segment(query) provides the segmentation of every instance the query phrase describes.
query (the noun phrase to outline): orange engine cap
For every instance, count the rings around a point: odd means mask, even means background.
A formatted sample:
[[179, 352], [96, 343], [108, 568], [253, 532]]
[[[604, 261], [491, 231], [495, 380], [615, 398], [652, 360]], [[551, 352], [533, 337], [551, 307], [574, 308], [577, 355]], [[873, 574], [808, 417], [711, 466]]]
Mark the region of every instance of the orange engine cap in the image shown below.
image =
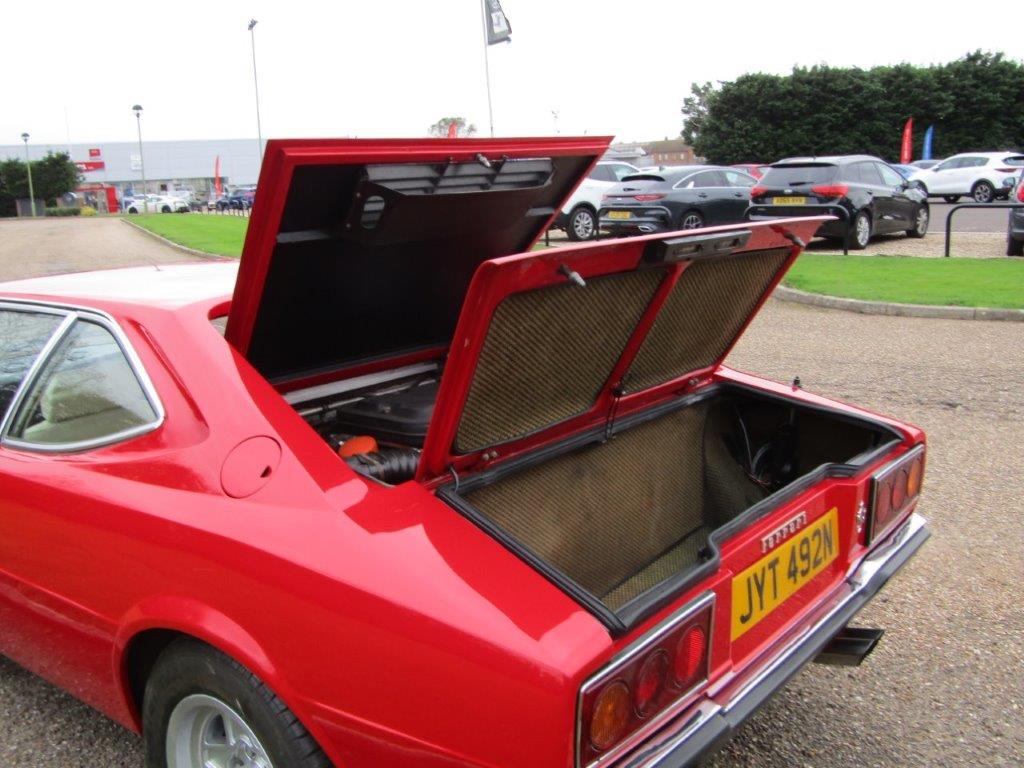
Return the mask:
[[371, 436], [362, 435], [352, 437], [340, 445], [337, 452], [340, 457], [345, 458], [377, 451], [378, 449], [378, 444], [375, 438]]

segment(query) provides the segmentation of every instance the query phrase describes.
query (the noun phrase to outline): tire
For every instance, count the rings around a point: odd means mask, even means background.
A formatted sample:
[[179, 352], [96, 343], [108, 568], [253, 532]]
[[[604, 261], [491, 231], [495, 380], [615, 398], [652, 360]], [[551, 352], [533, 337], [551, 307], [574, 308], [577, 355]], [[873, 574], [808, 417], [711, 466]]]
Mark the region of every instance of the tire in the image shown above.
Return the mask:
[[971, 196], [976, 203], [988, 203], [992, 202], [995, 196], [995, 190], [992, 184], [984, 180], [975, 183], [971, 191]]
[[864, 250], [870, 242], [872, 229], [871, 224], [871, 218], [868, 213], [862, 210], [857, 213], [851, 223], [851, 229], [848, 246], [850, 250]]
[[1017, 257], [1024, 256], [1024, 240], [1018, 240], [1013, 237], [1011, 232], [1008, 229], [1007, 238], [1007, 244], [1006, 255]]
[[130, 215], [136, 215], [139, 213], [138, 209], [134, 208], [135, 207], [130, 207], [126, 212]]
[[592, 240], [597, 234], [598, 228], [597, 218], [593, 210], [588, 206], [580, 205], [573, 209], [569, 216], [566, 229], [569, 240], [574, 241]]
[[930, 220], [930, 214], [928, 205], [921, 204], [915, 214], [915, 226], [905, 232], [908, 238], [922, 238], [926, 236]]
[[959, 195], [944, 195], [943, 198], [946, 203], [953, 204], [959, 200], [961, 196]]
[[[208, 645], [192, 639], [183, 639], [174, 642], [160, 655], [146, 683], [142, 710], [147, 768], [202, 768], [205, 760], [219, 757], [224, 764], [237, 765], [270, 766], [274, 768], [330, 768], [331, 763], [302, 725], [286, 706], [266, 685], [239, 663]], [[230, 735], [224, 723], [231, 723]], [[241, 759], [232, 762], [231, 755]]]
[[165, 205], [161, 207], [161, 212], [164, 213], [170, 213], [173, 211], [172, 210], [169, 206]]
[[696, 229], [703, 227], [705, 224], [704, 218], [699, 212], [691, 210], [686, 212], [681, 216], [679, 224], [679, 229], [683, 230]]

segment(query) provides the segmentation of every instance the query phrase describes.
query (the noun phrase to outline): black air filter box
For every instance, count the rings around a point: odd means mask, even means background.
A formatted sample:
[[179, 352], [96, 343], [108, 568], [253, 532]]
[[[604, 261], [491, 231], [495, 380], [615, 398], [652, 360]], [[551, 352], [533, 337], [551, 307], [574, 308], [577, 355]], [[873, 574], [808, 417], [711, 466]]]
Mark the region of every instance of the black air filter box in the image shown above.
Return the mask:
[[361, 399], [336, 407], [335, 429], [355, 435], [372, 435], [380, 442], [422, 447], [434, 407], [437, 394], [438, 383], [436, 379], [429, 379], [367, 395]]

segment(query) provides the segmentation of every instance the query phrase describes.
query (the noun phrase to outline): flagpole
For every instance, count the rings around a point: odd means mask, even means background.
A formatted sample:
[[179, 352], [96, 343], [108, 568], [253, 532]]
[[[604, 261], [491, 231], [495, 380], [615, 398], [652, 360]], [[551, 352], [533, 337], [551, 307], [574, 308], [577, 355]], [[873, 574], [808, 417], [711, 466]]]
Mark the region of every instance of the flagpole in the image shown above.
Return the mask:
[[489, 67], [488, 36], [487, 29], [486, 0], [476, 0], [480, 3], [482, 22], [483, 42], [485, 66], [485, 72], [487, 95], [490, 137], [494, 137], [494, 128], [493, 113]]

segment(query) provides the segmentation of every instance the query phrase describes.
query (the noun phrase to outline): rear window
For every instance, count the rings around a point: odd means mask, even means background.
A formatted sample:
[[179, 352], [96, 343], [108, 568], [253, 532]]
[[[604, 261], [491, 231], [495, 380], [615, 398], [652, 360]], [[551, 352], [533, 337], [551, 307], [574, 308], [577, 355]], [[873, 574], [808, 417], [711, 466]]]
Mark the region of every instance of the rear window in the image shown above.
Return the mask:
[[1017, 155], [1013, 156], [1010, 156], [1003, 158], [1002, 163], [1007, 166], [1014, 167], [1024, 167], [1024, 155]]
[[647, 173], [638, 173], [624, 176], [619, 180], [623, 182], [636, 181], [666, 181], [663, 176]]
[[797, 187], [831, 182], [835, 179], [838, 169], [836, 165], [816, 164], [774, 166], [770, 167], [761, 181], [761, 186], [784, 187]]

